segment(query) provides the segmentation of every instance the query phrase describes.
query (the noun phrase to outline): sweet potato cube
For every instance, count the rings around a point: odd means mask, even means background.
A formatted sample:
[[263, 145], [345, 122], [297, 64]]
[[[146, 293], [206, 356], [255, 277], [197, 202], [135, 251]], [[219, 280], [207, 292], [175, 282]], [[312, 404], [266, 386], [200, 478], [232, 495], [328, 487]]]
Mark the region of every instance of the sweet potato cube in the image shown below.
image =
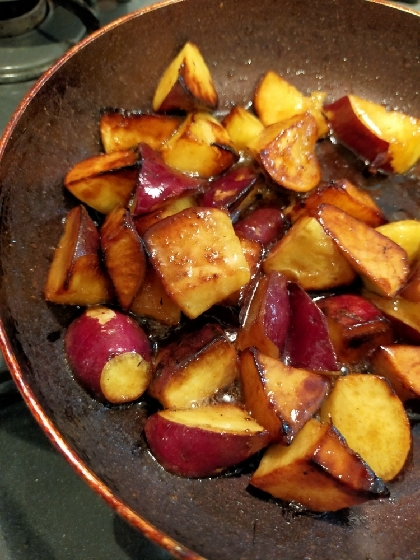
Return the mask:
[[330, 337], [333, 343], [338, 358], [341, 362], [352, 364], [365, 360], [375, 349], [384, 344], [391, 344], [394, 340], [394, 335], [390, 323], [374, 304], [365, 298], [354, 294], [342, 294], [342, 295], [326, 297], [316, 302], [325, 315], [327, 320]]
[[298, 433], [290, 446], [279, 444], [272, 444], [264, 454], [259, 466], [252, 476], [250, 481], [252, 485], [280, 499], [299, 503], [313, 511], [335, 511], [361, 503], [376, 495], [372, 495], [357, 491], [337, 477], [333, 476], [314, 461], [315, 455], [330, 427], [327, 423], [321, 423], [314, 419], [310, 419]]
[[139, 154], [141, 158], [141, 165], [138, 173], [137, 182], [132, 204], [130, 208], [132, 213], [135, 215], [145, 214], [159, 208], [169, 200], [175, 198], [182, 197], [197, 192], [201, 186], [201, 181], [197, 178], [186, 174], [174, 169], [163, 161], [161, 154], [143, 142], [138, 147]]
[[258, 174], [255, 170], [252, 165], [241, 165], [228, 170], [222, 175], [212, 181], [209, 181], [200, 199], [200, 205], [207, 207], [224, 208], [229, 209], [245, 198], [250, 191], [257, 180]]
[[130, 307], [130, 311], [137, 316], [150, 318], [166, 325], [178, 325], [181, 319], [181, 309], [170, 299], [165, 290], [161, 280], [152, 266], [147, 269], [145, 278]]
[[76, 164], [65, 176], [64, 185], [74, 196], [92, 208], [106, 215], [118, 205], [127, 206], [136, 184], [138, 159], [138, 150], [123, 150], [88, 158]]
[[268, 126], [275, 123], [306, 112], [310, 112], [315, 119], [318, 127], [317, 137], [325, 136], [328, 132], [328, 125], [322, 111], [322, 107], [325, 96], [325, 93], [319, 92], [315, 92], [308, 97], [304, 95], [296, 88], [279, 75], [272, 71], [268, 71], [264, 76], [255, 91], [254, 98], [254, 103], [255, 109], [264, 126]]
[[134, 223], [138, 234], [142, 237], [149, 227], [150, 227], [155, 223], [166, 217], [171, 216], [187, 208], [193, 207], [197, 205], [194, 195], [188, 195], [178, 198], [168, 199], [168, 201], [156, 210], [149, 213], [136, 216], [134, 216]]
[[304, 215], [314, 216], [320, 205], [324, 203], [333, 205], [341, 209], [349, 214], [373, 227], [377, 227], [386, 222], [386, 218], [381, 210], [367, 191], [363, 191], [355, 186], [349, 181], [344, 179], [344, 180], [333, 182], [318, 188], [306, 198], [301, 199], [292, 206], [287, 213], [292, 223], [296, 222], [298, 218]]
[[132, 148], [141, 143], [146, 143], [152, 148], [157, 150], [180, 125], [183, 119], [180, 117], [165, 115], [158, 115], [143, 113], [130, 113], [123, 111], [113, 111], [109, 110], [102, 113], [100, 119], [100, 132], [102, 144], [106, 153]]
[[188, 317], [195, 318], [213, 305], [221, 301], [247, 283], [250, 278], [250, 270], [243, 253], [239, 239], [235, 233], [229, 217], [224, 211], [218, 209], [188, 208], [155, 224], [146, 231], [144, 239], [151, 261], [161, 278], [167, 293]]
[[45, 299], [55, 303], [84, 306], [93, 305], [110, 301], [113, 295], [112, 284], [102, 266], [99, 254], [100, 248], [100, 237], [95, 225], [83, 205], [74, 208], [68, 213], [64, 231], [57, 247], [49, 270], [44, 292]]
[[145, 423], [145, 434], [152, 453], [160, 464], [168, 471], [177, 475], [192, 478], [196, 477], [200, 478], [214, 476], [231, 467], [245, 460], [265, 447], [269, 441], [269, 434], [240, 406], [228, 402], [185, 409], [163, 410], [151, 415]]
[[409, 263], [412, 265], [417, 261], [420, 255], [420, 220], [399, 220], [401, 221], [390, 222], [377, 227], [377, 231], [389, 238], [400, 246], [406, 251]]
[[259, 242], [239, 237], [240, 242], [246, 262], [247, 262], [250, 269], [250, 281], [241, 288], [227, 297], [223, 303], [226, 305], [232, 306], [241, 305], [245, 297], [248, 290], [251, 289], [252, 280], [256, 277], [259, 272], [263, 253], [263, 246]]
[[308, 113], [295, 116], [283, 121], [274, 123], [263, 130], [256, 140], [254, 147], [256, 158], [268, 175], [279, 185], [296, 192], [307, 192], [316, 187], [321, 179], [321, 169], [315, 151], [315, 146], [317, 138], [317, 125], [313, 116]]
[[321, 290], [349, 284], [355, 279], [356, 275], [348, 261], [342, 254], [334, 242], [327, 234], [315, 218], [308, 216], [302, 216], [292, 227], [269, 251], [262, 266], [265, 273], [275, 270], [282, 273], [290, 280], [297, 281], [305, 290]]
[[123, 310], [129, 309], [144, 280], [146, 272], [146, 257], [142, 242], [135, 228], [131, 214], [126, 208], [118, 207], [108, 214], [101, 228], [101, 247], [107, 271], [113, 283], [118, 300]]
[[228, 387], [238, 375], [238, 362], [236, 350], [233, 343], [229, 341], [222, 329], [218, 325], [208, 324], [197, 332], [187, 335], [163, 350], [159, 358], [154, 378], [149, 387], [149, 393], [155, 398], [166, 408], [187, 408], [214, 395], [217, 391]]
[[396, 393], [403, 402], [407, 400], [420, 397], [420, 347], [403, 344], [395, 344], [387, 346], [383, 346], [377, 349], [371, 360], [373, 372], [388, 379]]
[[235, 105], [227, 115], [223, 119], [222, 124], [225, 128], [237, 151], [247, 151], [252, 152], [252, 147], [257, 137], [263, 131], [264, 126], [258, 118], [243, 107]]
[[340, 368], [329, 332], [326, 318], [317, 304], [305, 290], [295, 282], [289, 282], [288, 286], [290, 310], [290, 319], [282, 357], [283, 362], [293, 367], [323, 372], [337, 372]]
[[188, 114], [183, 124], [178, 129], [165, 143], [161, 150], [164, 161], [170, 166], [182, 172], [197, 175], [203, 178], [208, 178], [220, 174], [238, 161], [239, 157], [224, 127], [213, 117], [206, 113], [198, 112]]
[[397, 111], [389, 111], [381, 104], [366, 100], [355, 95], [348, 95], [340, 98], [334, 102], [323, 107], [333, 134], [337, 140], [345, 145], [364, 160], [369, 162], [372, 169], [381, 170], [387, 173], [405, 173], [416, 163], [420, 156], [420, 120]]
[[386, 496], [390, 493], [382, 480], [376, 476], [372, 469], [367, 465], [365, 461], [350, 448], [344, 438], [332, 424], [330, 428], [324, 433], [314, 454], [313, 461], [331, 476], [339, 480], [354, 490], [359, 492], [363, 492]]
[[318, 212], [318, 220], [340, 249], [354, 269], [361, 275], [368, 289], [386, 297], [392, 297], [400, 291], [408, 278], [409, 266], [406, 252], [397, 244], [371, 227], [334, 206], [327, 204], [322, 204]]
[[371, 301], [390, 321], [397, 335], [411, 343], [416, 344], [420, 344], [420, 302], [412, 302], [400, 297], [391, 298], [381, 297], [369, 291], [364, 291], [363, 295]]
[[411, 448], [411, 434], [410, 425], [403, 404], [385, 378], [377, 375], [357, 374], [351, 374], [337, 379], [333, 389], [322, 405], [320, 413], [321, 421], [330, 421], [336, 427], [346, 440], [350, 448], [361, 456], [377, 475], [385, 481], [389, 481], [395, 479], [403, 469]]
[[265, 249], [266, 249], [283, 236], [286, 228], [286, 221], [283, 212], [279, 208], [271, 207], [262, 207], [253, 210], [234, 224], [234, 229], [239, 237], [260, 242]]
[[277, 358], [281, 355], [289, 326], [290, 314], [290, 309], [286, 278], [280, 273], [274, 271], [266, 275], [262, 275], [257, 281], [253, 290], [250, 294], [249, 301], [244, 302], [244, 308], [241, 312], [245, 318], [237, 337], [236, 344], [240, 351], [250, 347], [255, 347], [265, 354]]
[[189, 112], [196, 109], [213, 110], [217, 108], [218, 98], [210, 71], [198, 47], [193, 42], [187, 42], [176, 57], [171, 62], [160, 79], [153, 98], [153, 110], [158, 112], [181, 111]]
[[245, 406], [256, 420], [269, 431], [275, 441], [290, 444], [298, 432], [309, 419], [317, 412], [325, 397], [329, 388], [329, 383], [326, 377], [304, 369], [293, 368], [284, 364], [279, 360], [265, 355], [254, 348], [250, 348], [241, 353], [240, 360], [240, 369]]

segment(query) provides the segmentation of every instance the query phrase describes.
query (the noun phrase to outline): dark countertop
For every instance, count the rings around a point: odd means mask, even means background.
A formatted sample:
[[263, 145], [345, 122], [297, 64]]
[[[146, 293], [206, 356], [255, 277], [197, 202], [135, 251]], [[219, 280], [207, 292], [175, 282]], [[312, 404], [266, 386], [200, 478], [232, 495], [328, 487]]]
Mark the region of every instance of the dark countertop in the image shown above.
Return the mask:
[[170, 560], [171, 556], [125, 522], [82, 480], [53, 448], [29, 412], [22, 400], [18, 396], [6, 405], [0, 401], [0, 558], [4, 560], [140, 560]]

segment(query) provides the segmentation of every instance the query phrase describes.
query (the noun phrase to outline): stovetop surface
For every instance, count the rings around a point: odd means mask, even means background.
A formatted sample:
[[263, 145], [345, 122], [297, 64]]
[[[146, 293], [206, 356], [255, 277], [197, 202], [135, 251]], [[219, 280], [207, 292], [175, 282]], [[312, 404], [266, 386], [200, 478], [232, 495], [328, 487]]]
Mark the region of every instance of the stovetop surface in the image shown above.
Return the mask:
[[[7, 391], [7, 399], [2, 393], [2, 387], [12, 384], [6, 372], [2, 372], [4, 363], [0, 356], [0, 560], [171, 560], [172, 556], [131, 527], [109, 508], [72, 469], [61, 455], [56, 452], [17, 393]], [[34, 82], [0, 84], [0, 133], [3, 131], [14, 110]], [[151, 4], [152, 0], [132, 0], [126, 3], [118, 3], [114, 0], [99, 0], [95, 6], [102, 25], [144, 6]], [[408, 6], [420, 12], [420, 4], [394, 3], [398, 5]]]

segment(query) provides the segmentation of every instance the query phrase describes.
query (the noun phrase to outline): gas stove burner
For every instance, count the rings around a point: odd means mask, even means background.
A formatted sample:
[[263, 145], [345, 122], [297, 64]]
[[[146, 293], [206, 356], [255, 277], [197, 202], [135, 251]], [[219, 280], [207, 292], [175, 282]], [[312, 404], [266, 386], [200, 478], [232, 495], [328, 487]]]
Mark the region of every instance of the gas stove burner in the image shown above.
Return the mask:
[[9, 37], [19, 35], [31, 30], [40, 24], [45, 18], [47, 10], [47, 5], [46, 0], [0, 0], [0, 37]]
[[0, 83], [23, 82], [37, 78], [70, 48], [80, 41], [88, 33], [100, 27], [99, 22], [93, 10], [82, 0], [56, 0], [54, 4], [51, 0], [0, 0]]

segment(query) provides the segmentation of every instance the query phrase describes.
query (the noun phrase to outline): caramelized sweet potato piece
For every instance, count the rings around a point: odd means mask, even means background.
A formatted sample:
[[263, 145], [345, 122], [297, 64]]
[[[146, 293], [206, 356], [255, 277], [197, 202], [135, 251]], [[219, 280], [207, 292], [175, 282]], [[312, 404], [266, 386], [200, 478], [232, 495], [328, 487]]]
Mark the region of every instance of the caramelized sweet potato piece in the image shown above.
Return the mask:
[[271, 272], [270, 274], [261, 276], [256, 283], [249, 302], [244, 302], [244, 308], [241, 313], [244, 317], [243, 323], [237, 337], [236, 345], [240, 351], [250, 347], [256, 347], [264, 354], [277, 358], [281, 355], [289, 326], [290, 316], [290, 309], [286, 278], [278, 272]]
[[138, 170], [138, 150], [124, 150], [92, 157], [78, 163], [65, 175], [64, 185], [74, 196], [92, 208], [106, 215], [118, 205], [127, 206], [135, 187]]
[[273, 124], [264, 129], [258, 137], [254, 145], [257, 160], [269, 176], [279, 185], [296, 192], [307, 192], [316, 187], [321, 179], [321, 171], [315, 151], [315, 146], [317, 138], [317, 125], [313, 116], [307, 112]]
[[139, 152], [141, 159], [141, 167], [138, 174], [137, 183], [134, 197], [134, 201], [131, 209], [133, 214], [136, 215], [147, 213], [163, 205], [168, 199], [180, 197], [184, 195], [194, 193], [200, 188], [201, 184], [200, 180], [173, 169], [164, 162], [161, 155], [145, 143], [139, 145]]
[[334, 206], [328, 204], [324, 204], [319, 207], [317, 217], [324, 229], [331, 237], [348, 260], [351, 265], [363, 278], [365, 283], [370, 290], [387, 297], [393, 297], [402, 289], [408, 277], [409, 269], [407, 254], [400, 246], [368, 225], [356, 219]]
[[65, 337], [65, 348], [69, 363], [76, 378], [80, 383], [84, 387], [98, 399], [118, 404], [134, 401], [140, 397], [146, 390], [152, 378], [150, 341], [139, 325], [129, 316], [102, 306], [94, 306], [88, 308], [84, 313], [70, 324]]
[[373, 372], [377, 375], [385, 377], [391, 384], [396, 393], [403, 402], [420, 397], [420, 347], [404, 344], [394, 344], [386, 346], [386, 345], [379, 347], [372, 357], [371, 362]]
[[378, 309], [366, 298], [353, 294], [345, 294], [323, 298], [316, 302], [325, 315], [327, 320], [330, 337], [339, 360], [344, 363], [353, 364], [366, 360], [375, 349], [384, 344], [391, 344], [394, 340], [394, 335], [390, 323]]
[[325, 112], [332, 132], [336, 139], [341, 142], [369, 163], [371, 168], [389, 173], [404, 173], [410, 169], [420, 157], [420, 121], [414, 118], [397, 111], [389, 111], [382, 105], [366, 100], [354, 95], [347, 95], [324, 107]]
[[223, 330], [217, 325], [209, 324], [192, 334], [186, 335], [176, 342], [163, 349], [157, 359], [157, 365], [154, 378], [149, 387], [149, 393], [155, 398], [166, 408], [187, 408], [198, 402], [213, 396], [217, 391], [225, 388], [231, 384], [238, 375], [238, 361], [235, 347], [228, 339]]
[[390, 239], [402, 247], [406, 252], [410, 265], [414, 265], [420, 257], [420, 220], [410, 220], [406, 219], [387, 223], [377, 227], [376, 230]]
[[257, 180], [258, 175], [252, 165], [242, 165], [228, 170], [223, 175], [208, 183], [203, 194], [200, 199], [200, 205], [205, 207], [224, 208], [228, 209], [247, 195]]
[[235, 465], [245, 460], [265, 447], [269, 441], [269, 434], [243, 409], [237, 405], [225, 403], [226, 404], [210, 405], [187, 409], [165, 410], [156, 413], [149, 417], [145, 425], [145, 434], [151, 450], [158, 461], [166, 470], [179, 476], [194, 478], [201, 478], [214, 476]]
[[315, 216], [318, 209], [321, 204], [331, 204], [337, 207], [370, 226], [375, 227], [385, 224], [386, 219], [382, 211], [377, 205], [368, 192], [359, 189], [346, 179], [320, 186], [306, 197], [301, 199], [288, 210], [287, 214], [293, 224], [300, 216]]
[[256, 420], [269, 431], [272, 436], [273, 440], [290, 444], [298, 432], [309, 419], [317, 412], [323, 401], [329, 388], [329, 382], [325, 377], [304, 369], [293, 368], [284, 364], [279, 360], [265, 355], [254, 348], [250, 348], [241, 353], [240, 360], [240, 369], [245, 406]]
[[102, 266], [99, 254], [100, 246], [100, 238], [95, 225], [84, 207], [80, 205], [70, 210], [67, 216], [64, 232], [54, 253], [44, 290], [45, 300], [56, 303], [74, 305], [93, 305], [110, 301], [113, 295], [112, 284]]
[[310, 290], [326, 290], [339, 286], [351, 284], [356, 277], [354, 270], [333, 241], [315, 218], [308, 216], [302, 216], [275, 245], [271, 247], [263, 262], [262, 269], [267, 273], [274, 270], [281, 272], [290, 280], [298, 282], [303, 289]]
[[326, 318], [318, 306], [304, 290], [297, 283], [289, 282], [288, 286], [290, 309], [290, 322], [283, 353], [283, 361], [292, 367], [309, 369], [316, 371], [336, 371], [340, 369], [336, 354], [329, 333]]
[[363, 295], [371, 301], [390, 321], [394, 329], [395, 333], [403, 339], [414, 344], [420, 344], [420, 302], [412, 302], [400, 297], [391, 298], [381, 297], [369, 291], [364, 291]]
[[305, 96], [292, 85], [279, 75], [272, 71], [268, 71], [261, 80], [256, 89], [254, 95], [254, 103], [255, 109], [264, 126], [268, 126], [283, 120], [308, 112], [313, 116], [316, 121], [318, 130], [317, 135], [318, 139], [328, 133], [328, 125], [322, 110], [322, 105], [326, 94], [322, 92], [314, 92], [309, 96]]
[[171, 216], [187, 208], [193, 207], [197, 205], [194, 195], [188, 195], [178, 198], [171, 198], [156, 210], [146, 214], [141, 214], [133, 217], [135, 226], [138, 233], [142, 238], [149, 227], [150, 227], [155, 223], [166, 217]]
[[282, 237], [285, 231], [285, 220], [283, 212], [280, 209], [272, 207], [263, 207], [252, 211], [245, 217], [234, 224], [235, 231], [239, 237], [260, 242], [266, 248]]
[[153, 110], [159, 112], [177, 111], [181, 110], [190, 112], [196, 109], [213, 110], [217, 108], [218, 98], [209, 69], [198, 47], [193, 43], [188, 41], [166, 69], [159, 82], [153, 98]]
[[132, 217], [129, 211], [122, 207], [118, 207], [108, 214], [100, 230], [101, 238], [101, 247], [107, 271], [113, 283], [118, 300], [123, 310], [129, 309], [145, 277], [146, 271], [146, 257], [143, 244], [135, 228]]
[[331, 422], [336, 427], [346, 440], [350, 448], [361, 456], [377, 475], [385, 481], [393, 480], [400, 473], [404, 466], [411, 448], [411, 434], [409, 421], [403, 405], [385, 378], [376, 375], [356, 374], [351, 374], [337, 379], [333, 389], [321, 407], [321, 420]]
[[141, 143], [146, 143], [153, 149], [157, 150], [181, 124], [182, 118], [174, 116], [164, 115], [158, 115], [143, 113], [129, 113], [125, 111], [116, 111], [109, 110], [102, 113], [100, 119], [100, 132], [102, 144], [106, 153], [132, 148]]
[[224, 211], [213, 208], [188, 208], [156, 223], [145, 232], [144, 239], [151, 262], [157, 271], [169, 296], [189, 318], [195, 318], [213, 305], [222, 301], [228, 296], [246, 284], [250, 278], [250, 270], [243, 253], [240, 242], [234, 231], [229, 217]]
[[197, 175], [203, 178], [208, 178], [221, 174], [232, 165], [238, 161], [239, 157], [225, 129], [216, 119], [207, 113], [199, 112], [188, 114], [183, 124], [178, 129], [165, 143], [161, 150], [164, 161], [172, 167], [182, 172]]
[[246, 150], [252, 152], [252, 148], [256, 138], [263, 131], [264, 126], [260, 120], [254, 115], [239, 105], [235, 105], [227, 115], [223, 119], [222, 124], [225, 128], [237, 151], [242, 151]]
[[[353, 506], [386, 493], [386, 489], [379, 481], [367, 486], [365, 480], [374, 477], [367, 466], [365, 478], [360, 472], [364, 467], [362, 460], [353, 454], [351, 450], [343, 446], [338, 448], [343, 455], [339, 462], [344, 462], [345, 468], [344, 473], [352, 475], [350, 484], [347, 477], [342, 477], [341, 472], [337, 473], [334, 468], [328, 469], [329, 463], [324, 463], [320, 450], [325, 446], [325, 439], [331, 434], [331, 427], [326, 423], [321, 423], [314, 419], [310, 419], [300, 431], [290, 446], [278, 444], [271, 445], [265, 453], [258, 468], [251, 477], [250, 483], [277, 498], [302, 504], [312, 511], [334, 511]], [[354, 463], [357, 463], [357, 472], [353, 474]], [[348, 465], [349, 461], [352, 471]]]
[[130, 307], [130, 311], [137, 316], [150, 318], [160, 322], [166, 325], [177, 325], [181, 319], [181, 310], [168, 296], [159, 277], [153, 267], [149, 266], [144, 280]]

